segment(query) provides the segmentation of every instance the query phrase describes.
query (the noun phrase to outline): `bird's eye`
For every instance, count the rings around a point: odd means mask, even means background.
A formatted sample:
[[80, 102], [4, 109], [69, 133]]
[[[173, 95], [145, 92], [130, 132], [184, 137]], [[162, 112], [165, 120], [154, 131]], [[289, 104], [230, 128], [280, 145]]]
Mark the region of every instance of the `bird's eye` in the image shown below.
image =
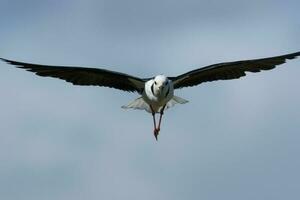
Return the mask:
[[158, 82], [154, 81], [155, 84], [158, 84], [156, 83]]

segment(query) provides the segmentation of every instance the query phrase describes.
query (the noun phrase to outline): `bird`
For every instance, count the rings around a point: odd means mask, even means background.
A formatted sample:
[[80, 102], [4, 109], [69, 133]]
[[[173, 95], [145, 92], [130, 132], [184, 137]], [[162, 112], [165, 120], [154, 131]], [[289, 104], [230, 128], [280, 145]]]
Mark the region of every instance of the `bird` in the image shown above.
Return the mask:
[[[177, 104], [184, 104], [188, 102], [187, 100], [174, 95], [174, 91], [182, 88], [195, 86], [205, 82], [209, 82], [221, 80], [225, 80], [238, 79], [246, 75], [246, 72], [251, 72], [255, 73], [261, 71], [274, 69], [275, 67], [284, 63], [288, 60], [293, 59], [300, 56], [300, 51], [297, 52], [278, 56], [263, 58], [219, 63], [192, 70], [177, 76], [166, 76], [161, 74], [148, 78], [141, 78], [123, 73], [101, 68], [93, 68], [70, 66], [60, 66], [36, 64], [16, 61], [3, 58], [0, 58], [3, 61], [7, 63], [34, 73], [39, 76], [56, 78], [64, 80], [73, 84], [73, 85], [88, 86], [102, 86], [122, 90], [128, 92], [136, 92], [141, 96], [126, 105], [121, 107], [125, 109], [137, 109], [144, 110], [152, 114], [154, 128], [153, 133], [156, 140], [158, 140], [162, 118], [165, 110]], [[159, 120], [157, 126], [156, 119], [156, 114], [159, 114]]]

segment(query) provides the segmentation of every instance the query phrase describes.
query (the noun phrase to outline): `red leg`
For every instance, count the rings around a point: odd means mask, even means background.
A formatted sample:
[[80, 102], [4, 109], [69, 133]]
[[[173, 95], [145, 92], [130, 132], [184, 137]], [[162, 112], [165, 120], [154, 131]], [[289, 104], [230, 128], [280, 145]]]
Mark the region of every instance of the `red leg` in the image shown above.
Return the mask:
[[164, 113], [164, 108], [165, 110], [166, 105], [164, 105], [161, 110], [160, 113], [159, 123], [158, 126], [157, 130], [159, 133], [161, 124], [162, 117]]
[[155, 111], [153, 109], [151, 105], [150, 106], [152, 113], [153, 118], [154, 130], [154, 135], [157, 141], [157, 138], [159, 131], [156, 127], [156, 126]]

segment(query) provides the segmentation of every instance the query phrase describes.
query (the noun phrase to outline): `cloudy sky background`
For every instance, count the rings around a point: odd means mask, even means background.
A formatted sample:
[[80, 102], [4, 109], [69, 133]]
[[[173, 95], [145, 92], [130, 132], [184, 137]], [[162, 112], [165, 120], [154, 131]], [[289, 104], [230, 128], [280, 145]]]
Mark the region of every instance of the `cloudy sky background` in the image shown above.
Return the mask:
[[[300, 94], [299, 90], [300, 59], [291, 61], [272, 71], [249, 75], [239, 80], [213, 82], [195, 87], [177, 91], [177, 95], [190, 100], [188, 104], [175, 107], [166, 112], [158, 143], [153, 139], [151, 114], [139, 111], [124, 111], [120, 107], [138, 96], [106, 88], [73, 86], [62, 81], [49, 78], [42, 78], [0, 62], [0, 199], [12, 200], [113, 199], [173, 200], [188, 199], [203, 199], [207, 200], [224, 199], [300, 199], [300, 163], [299, 159], [300, 145]], [[159, 0], [146, 1], [140, 0], [55, 0], [51, 1], [29, 0], [0, 0], [0, 57], [42, 64], [102, 67], [143, 77], [148, 77], [161, 73], [172, 76], [213, 63], [272, 56], [300, 51], [300, 24], [299, 1], [293, 0], [279, 2], [269, 1], [214, 1], [187, 0], [183, 1]]]

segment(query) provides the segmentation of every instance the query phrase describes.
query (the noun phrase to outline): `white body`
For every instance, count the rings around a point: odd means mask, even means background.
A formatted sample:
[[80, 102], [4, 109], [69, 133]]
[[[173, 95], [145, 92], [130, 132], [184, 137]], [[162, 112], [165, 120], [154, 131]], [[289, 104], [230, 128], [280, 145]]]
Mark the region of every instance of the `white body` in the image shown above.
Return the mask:
[[129, 108], [138, 109], [142, 109], [147, 111], [151, 113], [152, 111], [156, 113], [160, 111], [165, 105], [165, 109], [169, 108], [173, 106], [178, 103], [183, 104], [188, 102], [188, 101], [179, 97], [175, 96], [174, 95], [174, 89], [172, 81], [167, 78], [167, 77], [163, 75], [159, 75], [152, 79], [150, 80], [145, 83], [144, 92], [143, 90], [142, 96], [130, 103], [126, 106], [122, 106], [122, 108], [128, 109]]
[[[161, 89], [158, 89], [160, 86], [155, 87], [154, 81], [153, 79], [146, 82], [144, 91], [142, 95], [143, 100], [149, 105], [151, 105], [151, 106], [154, 111], [155, 112], [159, 112], [160, 108], [161, 108], [165, 105], [171, 100], [174, 95], [174, 90], [172, 81], [169, 81], [166, 86], [162, 85], [165, 83], [162, 83]], [[153, 88], [153, 89], [150, 88], [154, 87]]]

